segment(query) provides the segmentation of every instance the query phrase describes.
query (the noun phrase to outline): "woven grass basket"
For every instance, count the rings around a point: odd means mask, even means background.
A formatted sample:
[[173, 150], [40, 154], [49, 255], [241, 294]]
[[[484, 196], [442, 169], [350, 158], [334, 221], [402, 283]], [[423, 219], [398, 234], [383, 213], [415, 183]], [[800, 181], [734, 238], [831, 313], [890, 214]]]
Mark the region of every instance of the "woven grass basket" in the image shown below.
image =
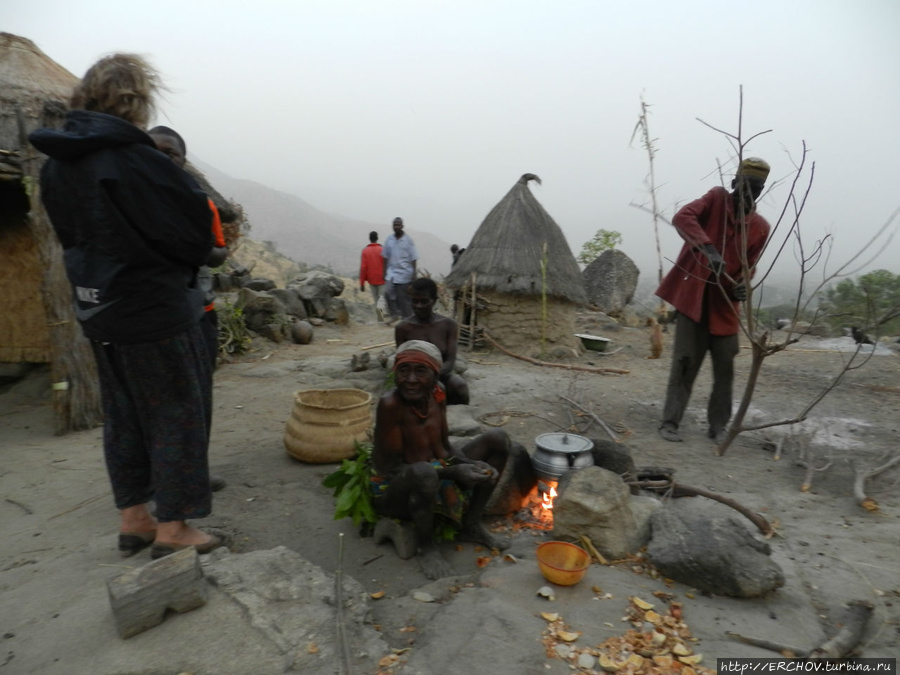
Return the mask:
[[372, 425], [371, 394], [360, 389], [313, 389], [295, 392], [295, 402], [285, 428], [284, 443], [287, 452], [296, 459], [310, 463], [334, 463], [353, 456], [355, 442], [368, 440]]

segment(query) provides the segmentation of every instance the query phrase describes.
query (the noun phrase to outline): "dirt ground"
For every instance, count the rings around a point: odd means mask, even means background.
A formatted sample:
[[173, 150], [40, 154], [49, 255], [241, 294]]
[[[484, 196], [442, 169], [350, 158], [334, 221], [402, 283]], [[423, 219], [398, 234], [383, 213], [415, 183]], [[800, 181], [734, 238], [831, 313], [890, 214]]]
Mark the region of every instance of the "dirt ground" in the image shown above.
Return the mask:
[[[722, 492], [776, 523], [779, 535], [770, 540], [776, 560], [784, 566], [788, 584], [769, 600], [723, 601], [674, 585], [707, 657], [770, 654], [728, 641], [725, 630], [738, 630], [775, 640], [789, 634], [811, 646], [817, 636], [834, 631], [834, 621], [846, 601], [863, 598], [877, 607], [864, 640], [864, 655], [887, 657], [900, 653], [900, 519], [900, 468], [894, 467], [868, 485], [881, 510], [868, 513], [852, 497], [852, 462], [873, 468], [898, 449], [900, 356], [889, 350], [849, 373], [785, 445], [778, 461], [772, 451], [784, 428], [741, 435], [722, 458], [705, 435], [705, 399], [711, 383], [708, 364], [701, 372], [683, 429], [684, 443], [667, 443], [656, 432], [669, 365], [672, 333], [665, 334], [666, 350], [660, 360], [650, 360], [648, 330], [594, 323], [584, 329], [613, 339], [609, 354], [586, 353], [569, 363], [626, 369], [627, 375], [604, 375], [531, 365], [493, 351], [461, 352], [468, 361], [473, 417], [506, 422], [503, 428], [532, 452], [536, 435], [585, 422], [560, 397], [565, 395], [589, 407], [618, 432], [639, 465], [672, 466], [679, 482]], [[409, 647], [409, 636], [399, 630], [409, 622], [409, 605], [393, 601], [428, 583], [413, 560], [401, 561], [390, 548], [359, 537], [349, 521], [333, 521], [333, 499], [320, 482], [335, 466], [302, 464], [287, 455], [281, 438], [298, 389], [354, 386], [378, 393], [385, 375], [381, 369], [350, 373], [349, 358], [363, 348], [391, 341], [393, 330], [377, 323], [317, 327], [312, 345], [257, 343], [253, 352], [220, 366], [215, 376], [211, 469], [228, 480], [228, 488], [215, 494], [213, 515], [201, 523], [229, 531], [234, 553], [286, 546], [329, 572], [338, 566], [338, 533], [346, 532], [343, 570], [372, 592], [384, 591], [387, 599], [372, 603], [373, 618], [390, 647]], [[57, 671], [48, 666], [110, 648], [119, 642], [102, 599], [104, 578], [123, 565], [115, 550], [117, 521], [101, 456], [101, 429], [53, 437], [46, 376], [32, 375], [0, 394], [0, 675]], [[753, 419], [773, 421], [795, 415], [832, 378], [849, 354], [833, 350], [834, 341], [807, 338], [766, 362], [752, 407]], [[447, 544], [447, 555], [460, 575], [503, 575], [497, 563], [482, 572], [475, 561], [483, 552]], [[807, 471], [795, 463], [801, 448], [817, 467], [831, 461], [830, 469], [815, 473], [810, 490], [800, 491]], [[144, 662], [115, 670], [100, 665], [94, 673], [163, 673]], [[514, 549], [528, 555], [537, 539], [535, 533], [519, 532]], [[627, 565], [614, 570], [593, 567], [591, 575], [639, 576]], [[743, 387], [750, 355], [744, 348], [737, 360], [738, 384]], [[101, 595], [88, 613], [78, 601], [87, 592]], [[539, 672], [570, 672], [550, 660]], [[603, 437], [596, 424], [584, 434]], [[436, 666], [431, 672], [462, 672]]]

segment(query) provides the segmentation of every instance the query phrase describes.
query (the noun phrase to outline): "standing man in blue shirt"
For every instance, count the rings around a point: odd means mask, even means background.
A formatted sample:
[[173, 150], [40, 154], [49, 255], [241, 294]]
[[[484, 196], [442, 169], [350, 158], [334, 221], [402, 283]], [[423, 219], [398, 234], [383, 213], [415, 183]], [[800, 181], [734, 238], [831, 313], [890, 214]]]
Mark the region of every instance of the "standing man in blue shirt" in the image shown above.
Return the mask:
[[413, 314], [411, 299], [408, 290], [408, 286], [416, 277], [418, 254], [415, 245], [409, 236], [404, 233], [402, 218], [398, 217], [393, 220], [394, 235], [387, 238], [382, 250], [382, 255], [385, 261], [385, 277], [386, 285], [385, 290], [391, 317], [390, 322], [408, 317]]

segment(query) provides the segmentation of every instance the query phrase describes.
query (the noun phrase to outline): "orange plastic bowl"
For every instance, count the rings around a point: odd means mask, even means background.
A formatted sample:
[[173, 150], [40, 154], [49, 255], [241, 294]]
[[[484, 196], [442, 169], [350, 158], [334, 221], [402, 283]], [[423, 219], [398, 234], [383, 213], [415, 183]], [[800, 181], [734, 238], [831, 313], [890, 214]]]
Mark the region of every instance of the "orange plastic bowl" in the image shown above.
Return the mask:
[[536, 555], [540, 571], [547, 580], [555, 584], [563, 586], [574, 585], [582, 579], [591, 562], [589, 554], [583, 549], [573, 544], [560, 541], [551, 541], [539, 544]]

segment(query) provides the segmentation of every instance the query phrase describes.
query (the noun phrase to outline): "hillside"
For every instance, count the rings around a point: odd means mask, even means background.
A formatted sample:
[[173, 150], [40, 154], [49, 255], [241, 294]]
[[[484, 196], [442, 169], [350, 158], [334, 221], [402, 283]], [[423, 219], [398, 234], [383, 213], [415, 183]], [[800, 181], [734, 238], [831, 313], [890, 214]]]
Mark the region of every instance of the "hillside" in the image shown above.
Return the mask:
[[[324, 265], [345, 276], [353, 276], [358, 273], [360, 251], [368, 242], [368, 233], [373, 230], [378, 231], [381, 243], [391, 233], [390, 222], [396, 214], [390, 214], [382, 224], [352, 219], [322, 211], [295, 195], [279, 191], [253, 181], [233, 178], [192, 157], [192, 162], [203, 171], [210, 183], [226, 197], [242, 204], [251, 226], [249, 237], [259, 242], [272, 242], [280, 253], [296, 261], [310, 265]], [[450, 244], [431, 234], [408, 228], [408, 233], [416, 244], [420, 256], [419, 267], [428, 270], [433, 276], [449, 273], [451, 259], [449, 251]]]

